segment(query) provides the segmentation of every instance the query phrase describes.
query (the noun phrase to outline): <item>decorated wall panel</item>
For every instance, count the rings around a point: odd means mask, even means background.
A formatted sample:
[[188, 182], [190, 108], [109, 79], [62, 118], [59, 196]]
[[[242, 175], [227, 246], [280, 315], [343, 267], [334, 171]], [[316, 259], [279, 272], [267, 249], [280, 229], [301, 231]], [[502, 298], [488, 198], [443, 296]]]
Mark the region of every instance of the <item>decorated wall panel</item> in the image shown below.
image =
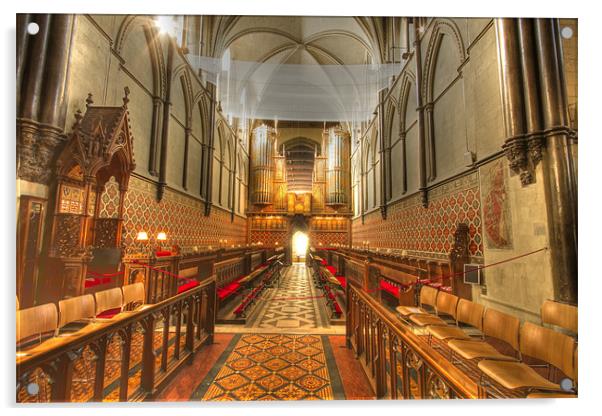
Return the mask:
[[310, 245], [316, 246], [322, 246], [345, 245], [349, 244], [349, 219], [345, 217], [325, 216], [312, 217], [308, 219], [306, 225], [298, 226], [294, 226], [295, 220], [291, 220], [292, 217], [284, 216], [257, 216], [249, 218], [249, 243], [261, 243], [266, 246], [285, 245], [289, 243], [295, 231], [299, 229], [304, 230], [307, 225], [308, 236], [310, 241]]
[[264, 246], [280, 246], [288, 244], [290, 242], [291, 236], [289, 230], [279, 231], [270, 231], [252, 230], [250, 233], [249, 243], [260, 243]]
[[100, 198], [99, 217], [104, 218], [118, 218], [119, 198], [119, 186], [114, 177], [113, 177], [105, 184], [105, 188]]
[[369, 247], [402, 249], [411, 254], [429, 257], [446, 257], [453, 245], [453, 235], [458, 223], [464, 222], [469, 225], [470, 239], [469, 247], [471, 256], [483, 257], [483, 245], [480, 190], [478, 173], [475, 172], [454, 181], [436, 188], [429, 192], [429, 208], [423, 208], [418, 194], [391, 205], [387, 220], [383, 220], [379, 212], [375, 211], [366, 215], [364, 225], [361, 218], [354, 219], [352, 225], [352, 246], [362, 246], [367, 240]]
[[154, 185], [136, 178], [132, 178], [129, 189], [126, 194], [124, 210], [124, 241], [127, 246], [134, 242], [137, 232], [141, 230], [147, 231], [150, 237], [156, 236], [159, 231], [167, 232], [168, 239], [166, 245], [178, 244], [182, 247], [201, 247], [210, 245], [217, 246], [220, 240], [227, 240], [228, 244], [246, 244], [246, 220], [235, 215], [233, 223], [230, 219], [230, 213], [216, 207], [211, 212], [209, 217], [204, 216], [204, 204], [200, 201], [190, 198], [178, 193], [167, 190], [162, 202], [156, 202]]
[[316, 231], [310, 230], [309, 235], [310, 243], [315, 247], [330, 247], [338, 245], [349, 245], [349, 236], [347, 232], [332, 232]]

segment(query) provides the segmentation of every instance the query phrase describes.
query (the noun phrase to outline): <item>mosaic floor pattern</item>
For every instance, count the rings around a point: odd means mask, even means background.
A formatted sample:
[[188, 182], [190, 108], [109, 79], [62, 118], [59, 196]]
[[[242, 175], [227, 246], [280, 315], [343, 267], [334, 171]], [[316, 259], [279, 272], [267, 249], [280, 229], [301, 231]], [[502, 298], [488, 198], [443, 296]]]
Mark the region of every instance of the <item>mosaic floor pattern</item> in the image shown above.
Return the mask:
[[323, 299], [316, 293], [305, 263], [293, 263], [293, 265], [285, 269], [279, 285], [267, 296], [264, 304], [259, 308], [257, 313], [250, 319], [246, 326], [262, 330], [271, 330], [279, 332], [299, 332], [310, 331], [315, 334], [317, 328], [329, 328], [327, 321], [323, 316], [322, 305]]
[[341, 398], [342, 390], [340, 378], [336, 367], [329, 367], [329, 362], [334, 362], [328, 341], [323, 341], [322, 337], [314, 335], [257, 334], [243, 334], [233, 339], [234, 347], [221, 366], [219, 362], [215, 366], [220, 370], [214, 375], [209, 374], [207, 380], [199, 386], [192, 399], [207, 401], [246, 401], [257, 400], [261, 401], [288, 400], [331, 400]]

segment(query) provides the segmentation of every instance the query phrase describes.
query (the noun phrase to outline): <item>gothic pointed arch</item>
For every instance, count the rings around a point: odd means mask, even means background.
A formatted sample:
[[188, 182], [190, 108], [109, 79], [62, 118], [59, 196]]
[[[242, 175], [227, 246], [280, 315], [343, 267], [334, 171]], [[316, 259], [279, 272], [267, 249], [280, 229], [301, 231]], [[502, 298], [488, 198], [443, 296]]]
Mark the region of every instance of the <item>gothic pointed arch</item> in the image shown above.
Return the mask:
[[123, 20], [117, 32], [114, 49], [116, 53], [120, 56], [131, 32], [137, 25], [141, 25], [146, 39], [151, 61], [151, 69], [153, 77], [153, 96], [164, 98], [167, 83], [166, 78], [166, 71], [162, 47], [158, 31], [151, 16], [131, 15], [127, 15]]
[[408, 126], [406, 124], [407, 115], [407, 111], [411, 110], [415, 111], [415, 109], [408, 109], [408, 105], [411, 91], [414, 84], [415, 86], [415, 78], [414, 74], [410, 71], [404, 71], [401, 76], [400, 85], [401, 85], [399, 98], [398, 99], [398, 108], [400, 120], [400, 134], [406, 131]]
[[424, 74], [423, 83], [421, 87], [421, 93], [425, 103], [430, 103], [434, 100], [433, 93], [433, 86], [434, 82], [436, 65], [442, 41], [444, 36], [449, 36], [453, 41], [459, 59], [458, 64], [458, 70], [466, 58], [466, 50], [462, 36], [459, 28], [453, 20], [446, 18], [437, 18], [434, 22], [426, 53], [426, 58], [424, 66]]

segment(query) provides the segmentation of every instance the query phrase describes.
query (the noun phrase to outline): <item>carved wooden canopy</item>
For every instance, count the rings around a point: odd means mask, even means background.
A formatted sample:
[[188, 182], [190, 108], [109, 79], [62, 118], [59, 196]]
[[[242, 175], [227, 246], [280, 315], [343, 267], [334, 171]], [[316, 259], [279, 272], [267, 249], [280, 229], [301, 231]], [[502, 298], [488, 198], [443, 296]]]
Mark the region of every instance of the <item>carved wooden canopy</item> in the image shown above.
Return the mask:
[[76, 120], [69, 135], [67, 144], [60, 154], [57, 163], [57, 174], [59, 178], [73, 177], [86, 181], [95, 178], [98, 185], [103, 185], [113, 175], [123, 191], [127, 189], [130, 173], [135, 167], [133, 152], [133, 139], [129, 122], [129, 114], [127, 106], [129, 99], [129, 90], [126, 86], [122, 106], [93, 106], [92, 95], [88, 94], [86, 111], [83, 115], [79, 109], [75, 115]]

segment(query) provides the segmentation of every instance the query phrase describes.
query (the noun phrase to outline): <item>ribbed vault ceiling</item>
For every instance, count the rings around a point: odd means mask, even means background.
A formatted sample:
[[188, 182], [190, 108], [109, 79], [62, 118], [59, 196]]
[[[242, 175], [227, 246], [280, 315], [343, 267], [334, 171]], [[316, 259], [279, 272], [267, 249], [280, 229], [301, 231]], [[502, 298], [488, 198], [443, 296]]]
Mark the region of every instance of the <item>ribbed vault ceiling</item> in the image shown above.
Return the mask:
[[328, 120], [351, 121], [372, 113], [378, 81], [368, 80], [366, 71], [374, 71], [373, 64], [380, 64], [382, 53], [380, 45], [382, 36], [381, 18], [293, 16], [239, 16], [217, 18], [214, 57], [222, 60], [220, 79], [220, 98], [226, 111], [238, 116], [246, 114], [252, 118], [279, 118], [283, 120], [321, 121]]
[[220, 49], [224, 51], [229, 48], [233, 59], [256, 62], [265, 62], [273, 57], [277, 63], [290, 64], [317, 64], [321, 65], [338, 64], [360, 64], [378, 62], [379, 58], [374, 53], [371, 39], [355, 17], [309, 17], [287, 16], [242, 16], [237, 18], [221, 38]]

